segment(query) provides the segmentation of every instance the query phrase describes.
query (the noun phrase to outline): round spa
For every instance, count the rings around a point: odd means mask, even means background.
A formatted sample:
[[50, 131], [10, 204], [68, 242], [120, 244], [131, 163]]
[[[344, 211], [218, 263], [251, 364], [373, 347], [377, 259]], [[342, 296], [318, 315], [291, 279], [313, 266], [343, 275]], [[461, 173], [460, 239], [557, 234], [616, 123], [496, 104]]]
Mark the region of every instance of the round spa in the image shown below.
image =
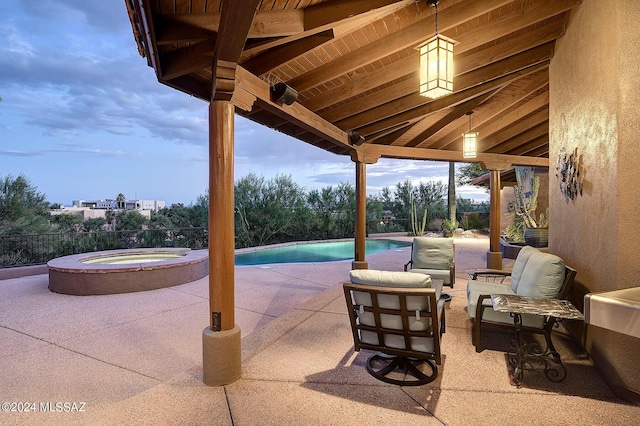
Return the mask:
[[49, 288], [52, 292], [74, 295], [100, 295], [143, 291], [173, 286], [201, 279], [208, 274], [208, 250], [199, 250], [195, 251], [185, 248], [149, 248], [140, 249], [112, 250], [74, 255], [57, 258], [48, 262], [49, 278]]

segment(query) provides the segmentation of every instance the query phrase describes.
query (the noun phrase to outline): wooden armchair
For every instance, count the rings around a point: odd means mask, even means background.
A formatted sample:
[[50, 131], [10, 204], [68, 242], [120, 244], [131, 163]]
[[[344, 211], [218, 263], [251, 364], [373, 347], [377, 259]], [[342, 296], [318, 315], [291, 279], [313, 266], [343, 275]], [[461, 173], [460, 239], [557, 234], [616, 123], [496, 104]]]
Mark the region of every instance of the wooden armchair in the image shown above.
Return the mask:
[[[351, 271], [351, 282], [343, 284], [344, 292], [352, 330], [355, 351], [366, 349], [379, 352], [385, 355], [375, 354], [366, 361], [366, 369], [375, 378], [388, 383], [404, 386], [416, 386], [426, 384], [436, 379], [438, 373], [437, 364], [441, 364], [440, 338], [445, 329], [445, 318], [444, 301], [440, 299], [440, 288], [430, 288], [431, 280], [428, 276], [403, 272], [388, 272], [368, 270]], [[400, 378], [394, 378], [399, 369], [401, 373]]]

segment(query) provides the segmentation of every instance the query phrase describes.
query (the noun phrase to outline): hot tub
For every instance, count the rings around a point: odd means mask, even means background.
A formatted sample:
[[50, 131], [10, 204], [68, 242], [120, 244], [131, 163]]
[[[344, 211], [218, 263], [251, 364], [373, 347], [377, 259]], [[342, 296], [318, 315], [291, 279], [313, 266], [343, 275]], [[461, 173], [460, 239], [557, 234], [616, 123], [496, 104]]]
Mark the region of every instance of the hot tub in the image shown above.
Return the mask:
[[112, 250], [74, 255], [57, 258], [48, 262], [49, 278], [49, 289], [53, 292], [74, 295], [100, 295], [143, 291], [175, 286], [200, 279], [208, 275], [208, 250], [193, 251], [183, 248], [150, 248], [146, 249]]

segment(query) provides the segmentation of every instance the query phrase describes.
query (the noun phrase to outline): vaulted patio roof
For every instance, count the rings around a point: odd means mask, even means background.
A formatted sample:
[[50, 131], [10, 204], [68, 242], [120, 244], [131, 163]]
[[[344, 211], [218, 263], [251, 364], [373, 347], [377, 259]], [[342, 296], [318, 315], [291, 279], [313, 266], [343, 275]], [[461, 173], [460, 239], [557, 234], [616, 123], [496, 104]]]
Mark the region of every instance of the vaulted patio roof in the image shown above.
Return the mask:
[[[206, 101], [232, 100], [237, 114], [323, 149], [371, 164], [381, 157], [462, 161], [461, 133], [469, 130], [468, 112], [473, 111], [472, 126], [479, 133], [478, 162], [548, 166], [549, 116], [549, 62], [581, 0], [442, 0], [438, 7], [438, 32], [456, 40], [454, 92], [435, 100], [418, 95], [418, 45], [435, 34], [435, 9], [423, 1], [357, 0], [126, 0], [139, 53], [146, 58], [160, 82]], [[289, 106], [271, 101], [270, 86], [283, 81], [298, 92], [297, 102]], [[363, 145], [352, 145], [346, 132], [353, 129], [366, 138]]]

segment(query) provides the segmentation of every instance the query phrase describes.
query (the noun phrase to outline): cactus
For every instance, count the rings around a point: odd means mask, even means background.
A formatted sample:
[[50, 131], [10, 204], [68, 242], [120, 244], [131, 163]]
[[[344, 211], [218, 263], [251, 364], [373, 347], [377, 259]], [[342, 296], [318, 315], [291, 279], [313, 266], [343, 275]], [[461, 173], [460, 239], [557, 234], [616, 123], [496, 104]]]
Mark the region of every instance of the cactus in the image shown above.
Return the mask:
[[537, 207], [537, 201], [540, 182], [539, 177], [533, 175], [533, 168], [529, 168], [529, 177], [531, 188], [531, 193], [528, 197], [524, 190], [523, 181], [527, 175], [527, 168], [517, 167], [515, 175], [516, 175], [517, 185], [513, 187], [516, 200], [514, 204], [515, 208], [515, 214], [523, 218], [526, 227], [532, 228], [544, 228], [548, 227], [548, 207], [545, 213], [540, 214], [539, 220], [536, 220], [535, 212]]
[[413, 235], [420, 236], [424, 234], [425, 226], [426, 228], [427, 210], [424, 210], [422, 222], [420, 227], [418, 227], [417, 212], [417, 208], [413, 199], [411, 199], [411, 211], [410, 211], [412, 231]]

